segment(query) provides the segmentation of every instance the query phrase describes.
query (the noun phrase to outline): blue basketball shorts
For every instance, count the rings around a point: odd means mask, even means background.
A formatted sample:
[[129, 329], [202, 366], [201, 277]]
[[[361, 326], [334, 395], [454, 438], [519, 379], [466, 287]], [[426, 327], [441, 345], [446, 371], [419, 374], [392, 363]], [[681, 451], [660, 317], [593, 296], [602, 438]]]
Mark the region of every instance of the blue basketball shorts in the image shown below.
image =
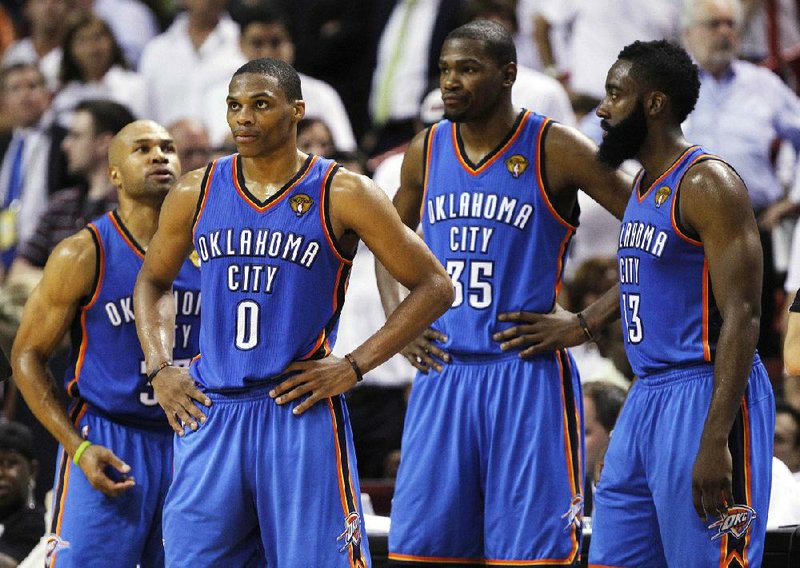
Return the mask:
[[[164, 566], [164, 554], [162, 542], [162, 509], [172, 475], [173, 434], [171, 430], [147, 430], [114, 422], [106, 418], [85, 411], [85, 402], [73, 409], [73, 417], [83, 436], [93, 443], [107, 447], [131, 467], [130, 475], [135, 478], [135, 486], [117, 497], [109, 497], [92, 487], [80, 468], [72, 463], [72, 459], [60, 447], [53, 496], [53, 521], [48, 548], [47, 567], [52, 568], [105, 568], [109, 566], [150, 568]], [[109, 475], [120, 475], [116, 470], [109, 470]]]
[[360, 492], [347, 408], [341, 396], [319, 402], [301, 416], [292, 415], [293, 404], [280, 406], [268, 396], [269, 385], [238, 393], [207, 393], [213, 405], [206, 409], [207, 421], [196, 431], [187, 430], [185, 437], [175, 437], [174, 479], [168, 494], [164, 511], [164, 542], [167, 565], [171, 568], [234, 567], [268, 566], [272, 568], [318, 567], [367, 568], [370, 562], [360, 505]]
[[440, 373], [418, 374], [413, 387], [405, 423], [401, 449], [402, 455], [393, 501], [388, 556], [397, 565], [418, 566], [428, 564], [515, 566], [551, 564], [571, 565], [580, 555], [583, 481], [582, 397], [578, 373], [566, 350], [524, 361], [515, 354], [497, 358], [454, 358]]
[[775, 409], [772, 389], [764, 367], [756, 356], [746, 392], [728, 440], [732, 461], [732, 484], [734, 503], [726, 516], [701, 519], [692, 505], [692, 473], [713, 390], [713, 366], [707, 364], [669, 371], [639, 379], [632, 387], [612, 434], [595, 496], [591, 544], [589, 555], [590, 566], [617, 567], [759, 567], [763, 552], [770, 492]]

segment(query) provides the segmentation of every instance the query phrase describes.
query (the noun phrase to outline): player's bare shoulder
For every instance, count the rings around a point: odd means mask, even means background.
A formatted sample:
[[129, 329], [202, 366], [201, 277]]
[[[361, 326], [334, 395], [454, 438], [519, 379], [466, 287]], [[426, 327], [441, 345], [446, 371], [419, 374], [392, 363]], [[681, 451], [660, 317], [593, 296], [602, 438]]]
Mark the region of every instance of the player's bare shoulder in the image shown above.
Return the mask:
[[174, 199], [178, 200], [191, 199], [197, 200], [206, 181], [206, 176], [211, 174], [214, 166], [210, 166], [194, 170], [184, 174], [181, 176], [170, 191], [170, 195], [175, 195]]
[[60, 290], [61, 294], [77, 297], [87, 295], [93, 287], [99, 269], [98, 248], [100, 244], [93, 234], [91, 229], [87, 227], [58, 243], [49, 257], [45, 266], [42, 284], [54, 290]]

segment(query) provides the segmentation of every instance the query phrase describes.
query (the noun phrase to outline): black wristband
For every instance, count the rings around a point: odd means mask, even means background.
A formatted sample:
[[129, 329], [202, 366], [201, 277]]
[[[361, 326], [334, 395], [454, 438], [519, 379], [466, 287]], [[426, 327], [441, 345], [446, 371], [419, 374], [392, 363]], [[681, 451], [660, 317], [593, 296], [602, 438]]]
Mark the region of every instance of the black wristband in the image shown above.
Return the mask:
[[152, 381], [157, 375], [159, 373], [166, 367], [173, 366], [173, 362], [169, 361], [163, 361], [157, 368], [150, 372], [147, 376], [147, 383], [152, 386]]
[[587, 323], [584, 316], [583, 316], [582, 312], [579, 312], [576, 314], [581, 328], [589, 341], [595, 341], [595, 340]]
[[363, 374], [360, 368], [352, 355], [348, 353], [344, 357], [350, 364], [356, 374], [357, 382], [361, 382], [363, 379]]

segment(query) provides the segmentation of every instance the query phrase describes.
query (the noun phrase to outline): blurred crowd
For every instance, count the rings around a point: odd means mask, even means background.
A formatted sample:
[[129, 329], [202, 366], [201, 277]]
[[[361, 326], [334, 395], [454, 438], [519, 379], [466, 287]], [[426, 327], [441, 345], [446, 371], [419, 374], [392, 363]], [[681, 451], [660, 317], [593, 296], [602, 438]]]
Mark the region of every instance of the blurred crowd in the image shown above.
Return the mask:
[[[307, 113], [298, 130], [298, 146], [306, 152], [336, 159], [348, 169], [372, 176], [391, 197], [398, 188], [403, 151], [415, 133], [442, 118], [438, 87], [438, 52], [446, 33], [476, 17], [496, 20], [515, 34], [519, 63], [513, 103], [577, 127], [597, 142], [602, 134], [594, 110], [604, 92], [605, 75], [621, 47], [635, 40], [668, 39], [684, 44], [702, 71], [700, 100], [684, 126], [688, 138], [729, 161], [747, 184], [761, 231], [765, 268], [759, 348], [779, 400], [774, 449], [792, 483], [800, 483], [800, 381], [783, 373], [782, 354], [785, 314], [800, 285], [800, 224], [800, 159], [800, 13], [794, 0], [396, 0], [4, 0], [0, 13], [0, 347], [8, 353], [23, 306], [56, 243], [117, 203], [106, 173], [110, 137], [135, 118], [151, 118], [166, 126], [175, 140], [184, 172], [203, 167], [217, 156], [235, 152], [227, 125], [225, 101], [230, 75], [247, 60], [273, 56], [294, 65], [300, 73]], [[348, 395], [361, 478], [392, 478], [396, 472], [407, 395], [414, 369], [399, 355], [372, 372]], [[573, 352], [585, 384], [587, 480], [591, 483], [632, 376], [619, 324]], [[33, 433], [20, 426], [0, 426], [0, 481], [15, 473], [20, 489], [13, 508], [0, 498], [0, 524], [21, 510], [36, 510], [52, 480], [55, 445], [7, 383], [1, 387], [0, 419], [26, 423]], [[585, 195], [580, 196], [580, 227], [571, 246], [560, 303], [569, 310], [579, 311], [616, 283], [618, 222]], [[384, 322], [371, 253], [362, 246], [355, 261], [335, 353], [346, 354]], [[0, 533], [0, 560], [25, 556], [6, 544], [9, 532]], [[50, 362], [54, 375], [64, 374], [64, 355]], [[797, 523], [800, 506], [786, 518]], [[635, 173], [637, 164], [622, 166]]]

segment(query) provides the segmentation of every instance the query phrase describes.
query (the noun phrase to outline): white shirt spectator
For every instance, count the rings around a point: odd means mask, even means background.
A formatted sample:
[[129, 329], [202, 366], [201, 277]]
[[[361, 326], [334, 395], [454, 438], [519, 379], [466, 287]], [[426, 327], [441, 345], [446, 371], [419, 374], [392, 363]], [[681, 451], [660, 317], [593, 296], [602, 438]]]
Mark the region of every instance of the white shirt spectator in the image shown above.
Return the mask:
[[48, 89], [52, 92], [56, 92], [59, 85], [59, 75], [63, 51], [60, 47], [53, 49], [43, 57], [40, 58], [36, 52], [31, 38], [27, 37], [19, 40], [11, 44], [7, 49], [3, 55], [2, 66], [5, 67], [20, 63], [32, 63], [37, 64], [45, 78]]
[[72, 111], [79, 102], [90, 99], [109, 99], [124, 105], [138, 118], [145, 117], [147, 92], [144, 80], [138, 73], [114, 65], [104, 76], [101, 81], [88, 83], [73, 81], [64, 86], [54, 99], [52, 108], [56, 115], [57, 119], [62, 126], [68, 127], [71, 119]]
[[382, 34], [378, 47], [377, 64], [373, 75], [369, 106], [372, 119], [380, 118], [385, 105], [386, 121], [398, 121], [412, 119], [417, 116], [419, 105], [428, 88], [427, 79], [429, 50], [439, 4], [439, 0], [398, 0]]
[[575, 126], [576, 121], [568, 95], [559, 81], [540, 72], [522, 65], [518, 65], [517, 77], [512, 90], [512, 101], [515, 106], [526, 108], [570, 126]]
[[800, 524], [800, 484], [796, 478], [797, 474], [793, 475], [785, 464], [777, 458], [773, 457], [772, 462], [772, 482], [767, 524], [767, 530], [787, 525]]
[[210, 90], [221, 83], [226, 83], [237, 68], [241, 57], [239, 50], [239, 26], [226, 15], [222, 16], [218, 24], [199, 49], [195, 48], [188, 34], [188, 15], [180, 14], [165, 32], [152, 40], [146, 47], [142, 55], [139, 70], [145, 80], [148, 92], [148, 102], [146, 116], [162, 124], [170, 124], [182, 118], [194, 118], [204, 123], [205, 102]]
[[141, 56], [146, 44], [158, 34], [159, 30], [157, 21], [151, 10], [139, 0], [95, 0], [93, 12], [108, 23], [128, 62], [133, 69], [137, 68]]

